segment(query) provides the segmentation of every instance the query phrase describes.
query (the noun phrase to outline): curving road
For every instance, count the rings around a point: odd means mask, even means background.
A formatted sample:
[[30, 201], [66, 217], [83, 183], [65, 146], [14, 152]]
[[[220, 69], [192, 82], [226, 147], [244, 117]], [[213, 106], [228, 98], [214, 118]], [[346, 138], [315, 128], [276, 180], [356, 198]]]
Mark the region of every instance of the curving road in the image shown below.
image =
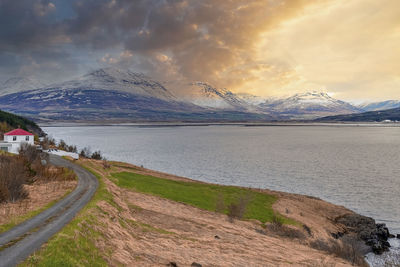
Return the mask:
[[10, 266], [14, 266], [25, 259], [31, 254], [41, 247], [42, 244], [59, 231], [88, 203], [94, 194], [98, 186], [98, 182], [95, 176], [80, 166], [73, 163], [58, 156], [50, 155], [50, 162], [55, 165], [70, 168], [75, 172], [78, 177], [78, 185], [74, 191], [51, 207], [34, 217], [18, 225], [6, 232], [0, 234], [0, 267]]

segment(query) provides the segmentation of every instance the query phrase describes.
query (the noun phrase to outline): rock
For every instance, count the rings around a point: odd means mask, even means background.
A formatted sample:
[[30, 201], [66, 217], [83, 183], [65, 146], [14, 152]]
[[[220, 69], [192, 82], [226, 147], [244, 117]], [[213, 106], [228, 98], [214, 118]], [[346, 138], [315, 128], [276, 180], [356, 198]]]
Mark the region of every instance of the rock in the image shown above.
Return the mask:
[[177, 267], [178, 265], [177, 266], [176, 262], [170, 262], [166, 265], [172, 267]]
[[397, 238], [400, 239], [400, 234], [397, 234]]
[[376, 224], [376, 233], [380, 239], [387, 240], [389, 238], [390, 234], [388, 229], [385, 224]]
[[194, 262], [191, 264], [191, 267], [202, 267], [202, 265], [198, 263]]
[[[390, 234], [388, 229], [385, 224], [382, 223], [376, 224], [374, 219], [360, 215], [356, 214], [348, 214], [343, 216], [336, 219], [336, 222], [340, 223], [346, 226], [348, 231], [357, 234], [358, 238], [364, 241], [366, 245], [370, 246], [372, 250], [375, 254], [381, 254], [386, 251], [390, 249], [390, 244], [388, 240], [392, 235]], [[332, 236], [336, 238], [337, 234], [332, 234]]]
[[221, 238], [217, 235], [215, 235], [214, 237], [215, 239], [219, 239]]
[[338, 232], [336, 233], [331, 233], [331, 236], [336, 239], [340, 239], [338, 238], [343, 237], [344, 233], [342, 232]]

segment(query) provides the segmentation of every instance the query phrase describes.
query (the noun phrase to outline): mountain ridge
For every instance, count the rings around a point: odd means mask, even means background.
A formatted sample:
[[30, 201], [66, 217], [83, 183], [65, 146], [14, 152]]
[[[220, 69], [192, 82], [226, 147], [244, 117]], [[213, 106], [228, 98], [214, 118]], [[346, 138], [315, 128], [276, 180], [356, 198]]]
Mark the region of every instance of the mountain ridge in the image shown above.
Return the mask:
[[360, 113], [364, 111], [363, 107], [353, 105], [347, 102], [333, 98], [327, 93], [314, 91], [296, 94], [285, 98], [264, 98], [245, 93], [235, 93], [225, 88], [217, 88], [206, 82], [199, 81], [189, 84], [188, 90], [192, 93], [183, 97], [178, 97], [163, 84], [141, 73], [109, 67], [94, 70], [76, 79], [28, 90], [19, 88], [15, 93], [0, 95], [0, 108], [13, 112], [43, 119], [94, 120], [107, 120], [115, 118], [123, 120], [163, 121], [178, 120], [198, 120], [207, 121], [207, 115], [210, 121], [215, 120], [251, 121], [256, 120], [305, 120], [334, 115]]
[[30, 77], [12, 77], [3, 82], [0, 86], [0, 96], [3, 95], [24, 91], [30, 90], [38, 88], [44, 87], [47, 85], [46, 84], [34, 78]]

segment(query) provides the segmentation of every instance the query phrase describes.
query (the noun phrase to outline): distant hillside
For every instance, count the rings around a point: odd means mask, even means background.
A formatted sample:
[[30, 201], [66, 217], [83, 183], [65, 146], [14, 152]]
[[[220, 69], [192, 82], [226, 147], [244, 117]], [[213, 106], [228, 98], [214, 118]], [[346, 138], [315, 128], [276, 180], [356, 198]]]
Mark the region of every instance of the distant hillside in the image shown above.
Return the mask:
[[44, 133], [40, 127], [34, 122], [28, 119], [11, 113], [5, 112], [0, 110], [0, 124], [1, 122], [0, 132], [4, 132], [17, 128], [21, 128], [28, 131], [32, 132], [38, 135], [43, 135]]
[[316, 121], [328, 122], [330, 121], [335, 122], [333, 121], [354, 122], [379, 122], [387, 120], [396, 121], [400, 121], [400, 108], [395, 108], [393, 109], [377, 111], [373, 111], [355, 114], [329, 116], [316, 119]]
[[400, 100], [389, 100], [385, 101], [370, 103], [357, 106], [364, 111], [372, 111], [387, 110], [391, 109], [398, 108], [400, 107]]

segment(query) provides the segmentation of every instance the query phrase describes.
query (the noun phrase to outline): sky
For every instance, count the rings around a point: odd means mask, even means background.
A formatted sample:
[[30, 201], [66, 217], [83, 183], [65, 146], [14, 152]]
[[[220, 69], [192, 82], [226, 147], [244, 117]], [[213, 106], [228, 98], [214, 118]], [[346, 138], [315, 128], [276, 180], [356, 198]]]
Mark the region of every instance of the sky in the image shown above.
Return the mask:
[[98, 68], [110, 66], [142, 72], [183, 94], [190, 93], [187, 84], [196, 81], [202, 81], [237, 92], [245, 92], [262, 96], [281, 96], [310, 91], [325, 91], [337, 98], [355, 102], [395, 99], [400, 99], [400, 0], [394, 0], [209, 0], [4, 0], [0, 0], [0, 81], [17, 76], [31, 76], [48, 83], [68, 80]]

